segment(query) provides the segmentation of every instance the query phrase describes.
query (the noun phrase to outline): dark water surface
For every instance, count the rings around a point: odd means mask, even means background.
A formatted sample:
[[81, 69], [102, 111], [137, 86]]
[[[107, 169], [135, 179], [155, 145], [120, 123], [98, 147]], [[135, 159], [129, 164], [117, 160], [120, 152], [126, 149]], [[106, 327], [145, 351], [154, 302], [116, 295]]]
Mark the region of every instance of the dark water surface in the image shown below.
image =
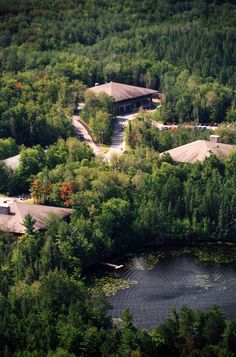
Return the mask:
[[224, 313], [226, 318], [232, 318], [236, 313], [236, 263], [223, 264], [208, 262], [200, 262], [190, 254], [185, 254], [177, 256], [166, 256], [156, 263], [151, 270], [141, 270], [139, 266], [139, 259], [144, 259], [136, 256], [133, 267], [121, 269], [119, 272], [119, 277], [137, 282], [126, 289], [120, 290], [114, 295], [108, 297], [109, 302], [113, 305], [114, 309], [110, 312], [112, 317], [120, 317], [124, 308], [129, 308], [134, 316], [134, 323], [141, 328], [149, 329], [152, 328], [167, 318], [171, 307], [175, 306], [178, 311], [184, 304], [194, 309], [198, 309], [207, 310], [212, 304], [216, 304]]

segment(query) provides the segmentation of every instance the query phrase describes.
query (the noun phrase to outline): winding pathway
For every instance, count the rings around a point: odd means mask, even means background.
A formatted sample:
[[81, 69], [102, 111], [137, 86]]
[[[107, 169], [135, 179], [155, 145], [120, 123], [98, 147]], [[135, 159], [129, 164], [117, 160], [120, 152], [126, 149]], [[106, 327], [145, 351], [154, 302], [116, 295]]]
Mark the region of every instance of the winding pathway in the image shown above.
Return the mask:
[[112, 138], [111, 146], [108, 151], [104, 154], [104, 160], [109, 162], [112, 156], [115, 155], [120, 155], [124, 153], [125, 151], [125, 136], [124, 129], [127, 124], [128, 120], [125, 116], [123, 117], [116, 117], [115, 121]]
[[102, 155], [104, 160], [105, 161], [109, 162], [113, 155], [122, 155], [125, 151], [125, 135], [124, 130], [129, 120], [133, 120], [137, 113], [133, 113], [128, 115], [120, 116], [115, 119], [115, 122], [113, 132], [111, 145], [109, 149], [106, 153], [102, 153], [99, 146], [98, 146], [93, 138], [92, 134], [86, 124], [81, 121], [79, 116], [75, 114], [72, 118], [72, 121], [74, 129], [74, 135], [78, 138], [82, 135], [85, 141], [91, 148], [95, 155]]
[[94, 154], [97, 155], [101, 154], [99, 146], [97, 145], [96, 144], [91, 134], [88, 129], [87, 129], [85, 124], [82, 124], [81, 120], [80, 122], [80, 117], [76, 115], [75, 114], [72, 118], [72, 122], [74, 129], [74, 133], [75, 137], [79, 138], [80, 135], [82, 135], [85, 141], [91, 148]]

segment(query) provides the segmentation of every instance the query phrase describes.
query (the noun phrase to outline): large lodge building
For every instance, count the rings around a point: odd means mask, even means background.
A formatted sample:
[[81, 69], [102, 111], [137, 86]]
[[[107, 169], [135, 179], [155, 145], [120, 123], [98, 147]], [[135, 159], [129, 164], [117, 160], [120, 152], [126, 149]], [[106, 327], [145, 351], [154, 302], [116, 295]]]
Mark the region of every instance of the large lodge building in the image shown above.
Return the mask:
[[13, 233], [20, 234], [24, 234], [26, 231], [24, 224], [25, 216], [30, 215], [34, 220], [34, 228], [36, 231], [40, 230], [45, 229], [50, 215], [55, 215], [62, 219], [68, 217], [72, 213], [72, 209], [66, 208], [56, 207], [41, 205], [36, 205], [28, 204], [17, 202], [12, 202], [5, 205], [0, 206], [0, 231]]
[[88, 91], [98, 94], [104, 92], [108, 95], [114, 98], [115, 103], [116, 107], [116, 114], [122, 114], [129, 113], [137, 111], [142, 107], [145, 109], [151, 109], [153, 105], [152, 98], [160, 98], [161, 95], [162, 94], [155, 90], [142, 87], [113, 82], [103, 84], [99, 85], [98, 83], [93, 87], [89, 88]]

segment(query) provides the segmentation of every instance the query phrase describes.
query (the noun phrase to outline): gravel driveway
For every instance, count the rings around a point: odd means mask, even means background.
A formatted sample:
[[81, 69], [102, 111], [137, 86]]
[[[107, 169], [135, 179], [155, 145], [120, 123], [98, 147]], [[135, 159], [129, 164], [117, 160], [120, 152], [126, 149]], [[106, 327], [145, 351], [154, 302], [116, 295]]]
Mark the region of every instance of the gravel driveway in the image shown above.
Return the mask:
[[100, 150], [98, 146], [96, 145], [88, 131], [84, 125], [80, 122], [77, 120], [81, 117], [75, 115], [72, 117], [72, 121], [74, 129], [74, 133], [75, 137], [79, 138], [82, 135], [84, 139], [84, 140], [91, 148], [95, 155], [99, 155], [100, 154]]

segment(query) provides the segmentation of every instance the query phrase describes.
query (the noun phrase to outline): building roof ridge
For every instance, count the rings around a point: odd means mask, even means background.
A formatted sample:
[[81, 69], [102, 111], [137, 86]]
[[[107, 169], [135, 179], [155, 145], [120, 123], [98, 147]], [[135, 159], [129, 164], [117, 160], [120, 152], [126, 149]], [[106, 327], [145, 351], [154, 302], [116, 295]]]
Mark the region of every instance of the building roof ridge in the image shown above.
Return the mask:
[[10, 215], [6, 215], [0, 214], [0, 227], [3, 227], [3, 231], [9, 230], [9, 231], [22, 234], [25, 230], [24, 225], [24, 219], [27, 214], [29, 214], [36, 220], [35, 225], [36, 230], [45, 228], [46, 219], [47, 221], [48, 214], [53, 213], [57, 214], [61, 218], [65, 217], [72, 213], [73, 209], [62, 207], [49, 206], [41, 205], [33, 205], [27, 204], [23, 202], [15, 202], [10, 203]]
[[94, 86], [95, 87], [90, 87], [88, 90], [98, 94], [99, 93], [104, 92], [114, 98], [116, 102], [124, 101], [127, 100], [131, 100], [135, 98], [152, 95], [158, 93], [158, 91], [156, 90], [144, 87], [136, 86], [128, 84], [111, 81], [108, 83], [106, 83]]
[[16, 214], [17, 212], [21, 217], [21, 213], [19, 207], [20, 202], [15, 201], [10, 205], [10, 208], [12, 204], [13, 207], [13, 204], [16, 208], [16, 212], [17, 210]]

